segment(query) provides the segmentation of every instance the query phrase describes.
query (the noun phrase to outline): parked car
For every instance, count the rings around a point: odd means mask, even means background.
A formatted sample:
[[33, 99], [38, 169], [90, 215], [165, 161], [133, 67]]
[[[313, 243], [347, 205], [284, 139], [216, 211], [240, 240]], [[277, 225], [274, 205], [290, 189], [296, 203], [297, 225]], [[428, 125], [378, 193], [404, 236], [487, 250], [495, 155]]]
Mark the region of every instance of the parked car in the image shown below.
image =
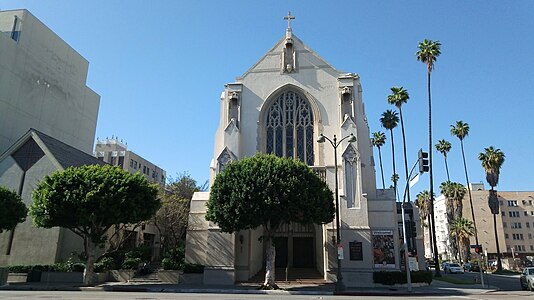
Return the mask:
[[470, 263], [464, 263], [462, 267], [463, 267], [464, 271], [470, 271], [470, 270], [472, 266], [472, 264]]
[[469, 269], [468, 270], [468, 271], [473, 272], [480, 272], [480, 265], [478, 263], [474, 263], [472, 264], [471, 264]]
[[520, 277], [520, 284], [522, 289], [525, 290], [527, 289], [531, 291], [534, 291], [534, 267], [527, 267], [526, 269], [525, 267]]
[[464, 273], [464, 271], [462, 267], [459, 264], [455, 263], [448, 263], [444, 269], [444, 272], [447, 273]]

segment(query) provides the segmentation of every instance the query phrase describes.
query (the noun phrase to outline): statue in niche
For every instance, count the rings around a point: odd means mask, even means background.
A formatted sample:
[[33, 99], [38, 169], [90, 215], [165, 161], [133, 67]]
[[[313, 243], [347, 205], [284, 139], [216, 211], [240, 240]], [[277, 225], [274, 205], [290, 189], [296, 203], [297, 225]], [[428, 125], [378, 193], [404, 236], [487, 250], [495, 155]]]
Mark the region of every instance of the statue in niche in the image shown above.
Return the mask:
[[345, 117], [347, 115], [352, 118], [353, 117], [352, 102], [352, 89], [349, 87], [343, 87], [341, 90], [341, 106], [342, 112], [341, 110], [341, 115]]
[[291, 73], [295, 71], [295, 53], [293, 45], [293, 41], [291, 37], [287, 37], [282, 55], [282, 59], [283, 73]]
[[237, 126], [238, 125], [239, 109], [239, 95], [237, 92], [233, 92], [230, 94], [229, 101], [229, 105], [228, 120], [230, 120], [234, 119], [234, 120]]

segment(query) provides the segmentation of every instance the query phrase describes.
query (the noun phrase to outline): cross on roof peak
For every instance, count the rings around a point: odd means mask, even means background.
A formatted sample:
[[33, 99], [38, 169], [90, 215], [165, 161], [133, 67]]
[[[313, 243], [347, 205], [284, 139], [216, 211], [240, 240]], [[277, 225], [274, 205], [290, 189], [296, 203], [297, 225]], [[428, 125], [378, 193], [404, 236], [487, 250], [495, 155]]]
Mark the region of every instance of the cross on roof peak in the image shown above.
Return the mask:
[[292, 16], [290, 12], [291, 11], [288, 11], [288, 15], [284, 17], [284, 20], [287, 20], [288, 24], [288, 28], [291, 28], [291, 20], [295, 19], [295, 16]]

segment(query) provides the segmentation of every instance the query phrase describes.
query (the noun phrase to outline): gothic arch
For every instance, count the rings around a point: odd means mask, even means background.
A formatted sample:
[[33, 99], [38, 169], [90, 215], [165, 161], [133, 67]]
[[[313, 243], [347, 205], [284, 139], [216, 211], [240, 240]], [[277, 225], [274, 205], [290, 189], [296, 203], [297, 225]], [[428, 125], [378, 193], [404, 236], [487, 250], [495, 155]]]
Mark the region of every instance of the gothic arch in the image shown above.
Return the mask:
[[360, 208], [361, 182], [360, 180], [361, 176], [361, 160], [360, 155], [353, 145], [349, 144], [345, 150], [342, 155], [344, 180], [344, 193], [348, 208]]
[[273, 153], [281, 156], [298, 157], [309, 165], [315, 165], [319, 160], [319, 153], [316, 141], [318, 136], [320, 120], [320, 114], [317, 102], [311, 95], [311, 94], [296, 86], [291, 84], [287, 84], [279, 88], [269, 95], [261, 107], [259, 120], [258, 133], [258, 152], [267, 153]]

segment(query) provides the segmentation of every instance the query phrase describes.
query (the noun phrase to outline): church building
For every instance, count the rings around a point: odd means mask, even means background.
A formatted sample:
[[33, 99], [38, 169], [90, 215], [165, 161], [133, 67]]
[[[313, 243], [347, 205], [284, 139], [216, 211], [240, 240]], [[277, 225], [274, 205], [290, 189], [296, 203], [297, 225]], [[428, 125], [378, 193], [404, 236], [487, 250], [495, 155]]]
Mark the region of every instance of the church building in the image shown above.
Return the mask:
[[[396, 207], [393, 189], [376, 189], [375, 168], [369, 128], [362, 99], [362, 88], [359, 75], [338, 71], [292, 33], [291, 22], [294, 17], [289, 14], [285, 19], [288, 23], [285, 35], [247, 71], [233, 83], [226, 84], [220, 98], [220, 124], [215, 136], [214, 157], [210, 166], [210, 184], [228, 163], [260, 152], [298, 159], [309, 165], [334, 190], [336, 178], [334, 160], [334, 149], [331, 144], [317, 142], [321, 135], [339, 141], [352, 134], [356, 137], [355, 143], [346, 139], [337, 146], [337, 161], [341, 243], [335, 244], [336, 222], [320, 225], [289, 224], [280, 228], [276, 235], [276, 267], [285, 270], [294, 277], [306, 270], [325, 280], [336, 280], [338, 254], [341, 259], [345, 286], [372, 286], [372, 272], [383, 270], [399, 270], [401, 261]], [[222, 233], [215, 223], [206, 221], [205, 216], [209, 192], [196, 192], [191, 202], [186, 247], [186, 262], [206, 265], [203, 284], [229, 284], [246, 281], [265, 272], [265, 247], [261, 240], [264, 231], [260, 228], [230, 234]]]

